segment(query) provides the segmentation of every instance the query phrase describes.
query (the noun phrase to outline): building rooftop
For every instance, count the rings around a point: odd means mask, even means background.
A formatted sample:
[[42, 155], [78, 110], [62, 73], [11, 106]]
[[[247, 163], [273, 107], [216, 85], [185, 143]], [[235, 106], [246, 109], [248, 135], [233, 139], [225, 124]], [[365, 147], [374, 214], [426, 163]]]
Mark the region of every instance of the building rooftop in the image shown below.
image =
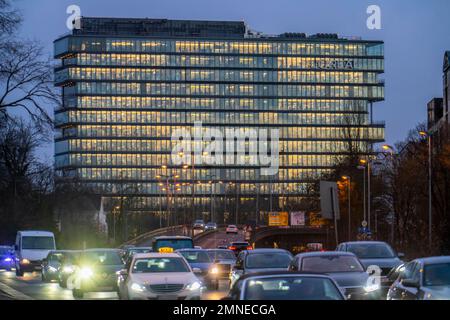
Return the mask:
[[347, 37], [340, 37], [336, 34], [332, 33], [321, 33], [310, 35], [298, 32], [288, 32], [277, 35], [266, 34], [250, 29], [244, 21], [219, 21], [197, 20], [177, 20], [163, 19], [141, 18], [123, 18], [101, 17], [81, 17], [81, 29], [73, 29], [73, 35], [101, 35], [163, 37], [176, 37], [185, 38], [189, 37], [202, 38], [225, 38], [236, 39], [251, 38], [255, 39], [292, 40], [306, 39], [314, 41], [327, 39], [329, 40], [358, 41], [362, 38], [353, 36]]

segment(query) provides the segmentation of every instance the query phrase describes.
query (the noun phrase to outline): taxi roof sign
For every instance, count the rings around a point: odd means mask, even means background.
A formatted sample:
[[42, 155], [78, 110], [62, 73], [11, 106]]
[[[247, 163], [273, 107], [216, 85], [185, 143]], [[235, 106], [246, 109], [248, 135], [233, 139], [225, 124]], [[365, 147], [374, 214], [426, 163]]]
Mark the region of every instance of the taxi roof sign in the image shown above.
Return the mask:
[[170, 247], [163, 247], [159, 248], [158, 252], [161, 253], [173, 253], [174, 251], [174, 249]]

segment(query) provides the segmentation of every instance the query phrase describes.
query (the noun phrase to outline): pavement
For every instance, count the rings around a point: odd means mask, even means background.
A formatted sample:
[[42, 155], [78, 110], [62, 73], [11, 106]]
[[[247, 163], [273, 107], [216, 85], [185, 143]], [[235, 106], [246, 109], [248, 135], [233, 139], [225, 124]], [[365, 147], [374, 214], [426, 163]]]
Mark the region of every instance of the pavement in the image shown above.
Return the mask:
[[[23, 277], [17, 277], [14, 271], [10, 271], [0, 270], [0, 300], [74, 300], [71, 290], [62, 288], [56, 282], [50, 283], [45, 283], [41, 281], [41, 274], [37, 272], [29, 273], [25, 273]], [[233, 241], [238, 241], [243, 239], [243, 234], [233, 235], [226, 235], [224, 231], [218, 231], [202, 238], [194, 245], [198, 245], [204, 248], [215, 248], [219, 245], [227, 244]], [[225, 296], [228, 292], [228, 280], [222, 280], [219, 285], [219, 290], [208, 290], [204, 292], [202, 299], [207, 300], [218, 300]], [[97, 292], [95, 293], [87, 293], [82, 300], [114, 300], [118, 299], [117, 294], [113, 292]]]

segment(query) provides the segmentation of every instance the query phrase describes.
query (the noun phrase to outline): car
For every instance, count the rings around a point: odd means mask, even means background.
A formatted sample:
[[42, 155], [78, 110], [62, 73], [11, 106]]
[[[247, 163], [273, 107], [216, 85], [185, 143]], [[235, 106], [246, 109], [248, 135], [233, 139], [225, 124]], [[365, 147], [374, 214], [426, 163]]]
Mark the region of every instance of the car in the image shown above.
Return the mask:
[[170, 252], [174, 251], [178, 249], [190, 248], [194, 248], [194, 244], [192, 238], [185, 236], [159, 236], [152, 239], [152, 248], [153, 252], [167, 251], [168, 247]]
[[48, 254], [46, 258], [44, 258], [42, 262], [41, 277], [42, 282], [50, 282], [55, 280], [59, 280], [59, 272], [63, 257], [67, 252], [63, 250], [51, 250]]
[[401, 269], [399, 275], [390, 288], [387, 295], [387, 300], [450, 300], [450, 256], [440, 256], [436, 257], [419, 258], [405, 264], [403, 269]]
[[352, 242], [345, 242], [338, 245], [336, 251], [352, 252], [356, 255], [366, 269], [370, 266], [374, 265], [379, 267], [381, 270], [381, 276], [386, 276], [392, 269], [397, 267], [404, 262], [400, 259], [405, 256], [401, 253], [397, 253], [392, 249], [390, 245], [385, 242], [379, 241], [356, 241]]
[[69, 250], [64, 253], [58, 270], [58, 283], [61, 288], [66, 288], [73, 289], [73, 281], [68, 280], [73, 280], [73, 276], [75, 272], [78, 267], [79, 261], [83, 250]]
[[226, 234], [231, 234], [229, 233], [238, 234], [238, 230], [239, 231], [236, 225], [228, 225], [226, 228]]
[[217, 230], [217, 224], [214, 222], [208, 222], [205, 226], [205, 228], [204, 226], [205, 231], [210, 230]]
[[262, 249], [247, 250], [241, 251], [238, 256], [235, 264], [230, 273], [230, 285], [234, 285], [232, 284], [243, 275], [248, 274], [267, 271], [286, 271], [288, 268], [293, 257], [289, 250], [268, 248], [267, 249], [261, 248]]
[[328, 275], [335, 280], [338, 285], [342, 288], [347, 298], [352, 299], [361, 299], [376, 298], [380, 286], [370, 285], [368, 281], [369, 275], [365, 270], [358, 258], [353, 253], [347, 252], [341, 252], [331, 251], [329, 252], [315, 252], [301, 253], [296, 255], [291, 262], [288, 270], [302, 272], [314, 272]]
[[120, 271], [118, 278], [118, 288], [119, 298], [123, 300], [199, 300], [203, 289], [203, 285], [196, 275], [199, 270], [191, 268], [186, 260], [178, 253], [139, 253], [134, 255], [131, 263], [128, 268]]
[[251, 245], [248, 242], [244, 241], [238, 241], [228, 244], [230, 245], [226, 248], [234, 252], [236, 256], [242, 251], [245, 250], [251, 250], [253, 249]]
[[14, 266], [14, 252], [13, 247], [9, 246], [2, 245], [1, 247], [0, 245], [0, 269], [4, 269], [8, 271], [12, 271], [11, 270]]
[[212, 260], [206, 249], [181, 249], [176, 251], [178, 253], [183, 256], [191, 267], [192, 268], [198, 269], [197, 275], [202, 282], [209, 288], [216, 287], [216, 277], [212, 275], [214, 260]]
[[229, 280], [229, 276], [230, 272], [236, 261], [236, 257], [233, 251], [226, 249], [207, 249], [207, 252], [214, 264], [211, 266], [209, 271], [211, 280], [210, 283], [212, 283], [214, 289], [218, 290], [219, 286], [219, 280]]
[[41, 271], [42, 265], [42, 261], [48, 254], [50, 250], [56, 250], [54, 234], [52, 232], [44, 231], [28, 231], [17, 231], [16, 240], [14, 248], [15, 252], [15, 267], [17, 276], [23, 276], [25, 272]]
[[195, 220], [193, 224], [193, 229], [203, 229], [205, 228], [205, 224], [204, 220], [200, 219], [196, 220]]
[[124, 262], [128, 261], [134, 254], [139, 253], [147, 253], [152, 252], [152, 248], [150, 247], [132, 247], [125, 249], [123, 253], [122, 258]]
[[217, 249], [228, 249], [228, 245], [217, 245]]
[[75, 299], [82, 298], [86, 292], [117, 292], [117, 273], [124, 268], [124, 265], [120, 255], [120, 250], [116, 249], [109, 249], [98, 248], [94, 249], [87, 249], [82, 252], [77, 263], [77, 267], [73, 275], [74, 279], [74, 286], [72, 290], [73, 296]]
[[320, 274], [296, 272], [280, 271], [278, 272], [266, 272], [250, 274], [242, 276], [231, 288], [228, 295], [224, 300], [347, 300], [341, 291], [336, 282], [329, 276]]

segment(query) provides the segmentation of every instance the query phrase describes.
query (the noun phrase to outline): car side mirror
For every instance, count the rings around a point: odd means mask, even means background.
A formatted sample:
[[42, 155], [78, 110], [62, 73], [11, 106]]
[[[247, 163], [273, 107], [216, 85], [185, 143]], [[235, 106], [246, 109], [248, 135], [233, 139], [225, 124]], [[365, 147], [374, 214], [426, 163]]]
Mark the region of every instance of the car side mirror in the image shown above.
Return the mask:
[[202, 272], [200, 268], [193, 268], [193, 272], [197, 274]]
[[128, 275], [128, 271], [125, 269], [123, 269], [119, 271], [119, 275], [125, 277]]
[[409, 279], [405, 279], [401, 281], [401, 284], [405, 287], [415, 288], [419, 288], [420, 286], [419, 282], [417, 280]]
[[405, 256], [405, 254], [400, 252], [397, 254], [398, 258], [403, 259]]

